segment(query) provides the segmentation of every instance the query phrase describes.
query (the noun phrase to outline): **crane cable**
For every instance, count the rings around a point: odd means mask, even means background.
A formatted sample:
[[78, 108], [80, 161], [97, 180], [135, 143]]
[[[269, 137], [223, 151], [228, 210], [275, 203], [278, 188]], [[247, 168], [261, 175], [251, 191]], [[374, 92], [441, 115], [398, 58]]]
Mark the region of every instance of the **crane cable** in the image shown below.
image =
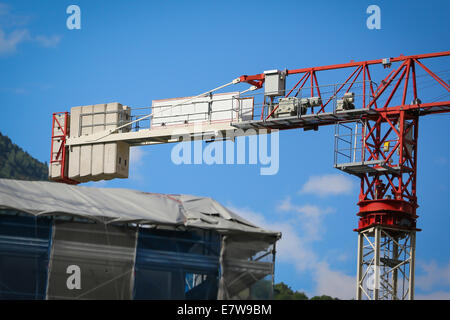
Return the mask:
[[[234, 84], [240, 83], [240, 78], [237, 78], [232, 81], [223, 85], [198, 95], [190, 98], [186, 100], [170, 106], [170, 109], [192, 101], [198, 98], [203, 97], [209, 95], [214, 92]], [[158, 112], [153, 112], [138, 119], [136, 119], [106, 132], [105, 134], [90, 141], [96, 141], [103, 138], [108, 136], [113, 133], [123, 128], [131, 125], [137, 122], [144, 120], [153, 116], [158, 113], [163, 112], [163, 109]], [[257, 90], [257, 86], [251, 86], [251, 87], [239, 93], [240, 95], [249, 91]], [[438, 73], [445, 73], [450, 70], [445, 70]], [[417, 75], [416, 78], [424, 76], [425, 74], [421, 75]]]
[[[170, 105], [170, 109], [171, 109], [180, 105], [185, 104], [194, 100], [198, 98], [203, 97], [209, 95], [214, 92], [224, 88], [228, 86], [236, 84], [240, 82], [240, 78], [237, 78], [232, 81], [223, 85], [203, 93], [171, 106]], [[158, 111], [160, 112], [153, 112], [147, 115], [140, 118], [127, 123], [113, 129], [111, 129], [103, 135], [91, 141], [95, 141], [103, 138], [108, 136], [113, 133], [123, 128], [131, 125], [135, 123], [151, 117], [156, 114], [163, 111], [163, 110]], [[250, 88], [241, 92], [238, 93], [241, 94], [257, 89], [257, 87], [255, 86], [251, 86]]]

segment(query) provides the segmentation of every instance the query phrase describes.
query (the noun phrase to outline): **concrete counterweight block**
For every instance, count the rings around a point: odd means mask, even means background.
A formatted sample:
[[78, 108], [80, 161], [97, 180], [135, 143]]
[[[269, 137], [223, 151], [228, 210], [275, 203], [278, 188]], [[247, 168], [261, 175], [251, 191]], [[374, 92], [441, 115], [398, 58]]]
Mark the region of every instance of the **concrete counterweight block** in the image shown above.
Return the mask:
[[[69, 178], [75, 180], [82, 182], [103, 180], [107, 180], [115, 178], [127, 178], [129, 170], [129, 145], [125, 142], [114, 142], [90, 144], [84, 144], [80, 146], [71, 146], [69, 150]], [[71, 108], [71, 125], [74, 130], [71, 130], [70, 137], [88, 136], [97, 133], [116, 128], [129, 120], [130, 109], [118, 103], [109, 103], [77, 107]], [[125, 132], [129, 130], [125, 128], [118, 131]]]
[[[79, 181], [80, 173], [80, 154], [81, 146], [71, 146], [68, 153], [69, 157], [69, 170], [68, 174], [69, 178], [74, 180]], [[69, 138], [75, 138], [81, 135], [80, 129], [81, 121], [81, 113], [82, 107], [72, 107], [70, 114], [70, 125]]]
[[[105, 144], [94, 144], [92, 147], [92, 172], [91, 172], [93, 180], [101, 180], [105, 178], [103, 178], [104, 172], [104, 158]], [[105, 114], [106, 108], [106, 104], [98, 104], [93, 106], [93, 113], [94, 111], [93, 120], [93, 133], [96, 133], [105, 131], [106, 113]]]
[[127, 178], [129, 170], [129, 145], [124, 142], [118, 142], [116, 143], [110, 143], [105, 145], [105, 154], [104, 169], [105, 179], [119, 178]]
[[[80, 153], [80, 181], [89, 181], [91, 177], [92, 173], [92, 145], [82, 145]], [[82, 126], [81, 127], [81, 136], [91, 135], [93, 132], [93, 106], [82, 106], [81, 122]]]

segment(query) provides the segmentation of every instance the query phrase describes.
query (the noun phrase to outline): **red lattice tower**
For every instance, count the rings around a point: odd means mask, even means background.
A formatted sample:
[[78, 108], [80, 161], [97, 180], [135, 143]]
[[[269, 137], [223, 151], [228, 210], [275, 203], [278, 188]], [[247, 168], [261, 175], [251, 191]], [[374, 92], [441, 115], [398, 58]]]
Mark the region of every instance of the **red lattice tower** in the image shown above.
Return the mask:
[[[286, 97], [297, 90], [296, 97], [300, 89], [308, 93], [309, 97], [318, 96], [320, 103], [315, 109], [311, 108], [296, 121], [291, 119], [273, 119], [272, 116], [278, 107], [271, 97], [267, 111], [262, 110], [261, 117], [262, 127], [275, 129], [310, 128], [316, 129], [323, 125], [358, 122], [355, 133], [351, 133], [352, 139], [358, 135], [359, 126], [360, 156], [357, 162], [351, 155], [349, 163], [335, 163], [335, 167], [360, 178], [359, 206], [358, 243], [357, 298], [382, 299], [414, 299], [415, 235], [418, 203], [417, 198], [417, 165], [419, 117], [428, 114], [446, 113], [450, 111], [450, 101], [432, 101], [425, 93], [419, 96], [416, 69], [420, 68], [442, 88], [447, 95], [450, 91], [448, 84], [423, 64], [422, 60], [450, 56], [450, 51], [436, 53], [349, 63], [344, 64], [284, 71], [286, 76], [297, 74], [303, 75], [291, 90], [286, 90]], [[349, 68], [353, 70], [346, 80], [336, 87], [331, 97], [324, 98], [316, 76], [320, 72]], [[357, 107], [346, 112], [329, 111], [329, 105], [338, 94], [349, 93], [358, 79], [362, 85], [362, 93]], [[397, 64], [383, 80], [377, 88], [373, 83], [369, 67], [375, 65], [381, 65], [385, 68], [391, 68], [392, 64]], [[249, 76], [242, 76], [241, 80], [261, 88], [264, 83], [264, 74]], [[310, 88], [303, 87], [310, 81]], [[279, 124], [288, 121], [289, 125]]]

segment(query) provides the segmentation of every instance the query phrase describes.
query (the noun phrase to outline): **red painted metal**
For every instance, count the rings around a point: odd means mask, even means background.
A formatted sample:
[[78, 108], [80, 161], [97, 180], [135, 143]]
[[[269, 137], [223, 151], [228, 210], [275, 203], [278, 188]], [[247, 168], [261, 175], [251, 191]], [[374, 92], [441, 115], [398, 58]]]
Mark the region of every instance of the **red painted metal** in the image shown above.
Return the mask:
[[323, 106], [323, 108], [327, 106], [330, 101], [332, 101], [333, 97], [334, 99], [340, 91], [348, 82], [353, 76], [354, 74], [360, 70], [360, 66], [358, 66], [353, 72], [345, 81], [345, 82], [341, 84], [341, 85], [336, 91], [328, 100]]
[[[296, 97], [309, 78], [310, 86], [310, 94], [313, 98], [315, 90], [320, 98], [321, 96], [317, 76], [317, 72], [347, 68], [355, 68], [352, 72], [327, 101], [321, 105], [316, 114], [325, 112], [325, 108], [346, 85], [348, 93], [362, 74], [363, 91], [362, 98], [362, 108], [369, 108], [376, 112], [360, 117], [365, 124], [365, 130], [362, 139], [361, 159], [365, 161], [376, 160], [383, 160], [385, 164], [374, 167], [379, 170], [375, 173], [371, 170], [360, 174], [359, 218], [358, 231], [379, 224], [402, 230], [406, 229], [417, 230], [416, 225], [417, 193], [417, 148], [419, 116], [450, 112], [450, 101], [421, 101], [417, 98], [426, 99], [419, 95], [416, 74], [416, 64], [421, 68], [449, 93], [450, 86], [420, 61], [426, 59], [450, 56], [450, 51], [390, 58], [390, 64], [383, 64], [383, 59], [290, 70], [286, 70], [287, 75], [303, 74], [301, 78], [288, 93], [286, 97], [297, 89]], [[369, 66], [382, 64], [385, 69], [397, 64], [381, 82], [380, 86], [375, 90], [373, 84]], [[249, 76], [245, 75], [240, 78], [242, 82], [246, 82], [261, 87], [264, 82], [264, 73]], [[396, 93], [401, 90], [401, 104], [391, 105]], [[408, 90], [412, 85], [412, 102], [408, 105]], [[265, 120], [269, 119], [278, 106], [268, 114]], [[318, 125], [329, 125], [328, 121]], [[368, 84], [369, 93], [365, 93]], [[311, 113], [315, 112], [311, 107]]]
[[[450, 92], [449, 86], [416, 58], [409, 58], [387, 78], [385, 84], [377, 94], [370, 104], [374, 103], [395, 79], [397, 75], [401, 73], [383, 107], [374, 109], [380, 112], [374, 117], [366, 119], [375, 122], [363, 139], [365, 147], [369, 152], [367, 160], [373, 160], [384, 159], [391, 168], [398, 168], [398, 172], [372, 175], [366, 174], [361, 178], [360, 200], [358, 204], [360, 208], [358, 215], [360, 216], [358, 230], [364, 229], [376, 224], [405, 229], [416, 229], [417, 189], [417, 147], [419, 115], [434, 113], [450, 112], [450, 101], [434, 102], [405, 105], [410, 76], [412, 75], [413, 99], [417, 102], [417, 83], [415, 67], [416, 62], [445, 89]], [[389, 107], [392, 98], [403, 81], [402, 103], [398, 106]], [[390, 141], [396, 142], [392, 150], [384, 150], [383, 146], [388, 140], [391, 135]]]
[[[417, 168], [417, 161], [418, 115], [409, 113], [403, 109], [393, 113], [380, 112], [375, 118], [367, 119], [367, 132], [363, 137], [364, 150], [363, 156], [366, 161], [375, 160], [384, 160], [385, 165], [393, 169], [389, 171], [380, 171], [380, 173], [361, 173], [361, 187], [358, 205], [360, 209], [358, 214], [360, 218], [358, 231], [376, 224], [381, 224], [386, 226], [416, 229], [416, 210], [418, 206], [416, 190]], [[396, 142], [393, 147], [384, 148], [385, 143]]]
[[[342, 64], [338, 64], [318, 67], [297, 69], [291, 70], [286, 70], [288, 76], [289, 75], [298, 74], [315, 71], [315, 72], [328, 70], [339, 69], [362, 66], [364, 65], [368, 66], [370, 65], [383, 64], [383, 59], [377, 59], [375, 60], [364, 61], [358, 62], [353, 62]], [[441, 52], [417, 55], [405, 56], [401, 55], [395, 58], [390, 58], [391, 64], [396, 62], [409, 60], [412, 59], [416, 60], [418, 59], [437, 58], [435, 57], [450, 56], [450, 51]], [[264, 80], [264, 73], [253, 75], [244, 75], [240, 77], [240, 81], [249, 83], [255, 85], [259, 88], [262, 87]]]
[[[69, 132], [69, 128], [68, 124], [69, 120], [69, 112], [60, 112], [58, 113], [53, 113], [52, 120], [52, 127], [51, 148], [50, 167], [54, 163], [59, 163], [61, 170], [61, 178], [53, 180], [56, 182], [61, 182], [69, 184], [78, 184], [79, 182], [68, 178], [66, 173], [68, 168], [67, 167], [68, 163], [67, 154], [66, 140], [68, 136]], [[59, 148], [55, 157], [53, 151], [53, 146], [55, 141], [61, 141]], [[57, 116], [62, 114], [64, 115], [64, 124], [62, 125], [58, 120]], [[55, 127], [60, 130], [62, 134], [58, 135], [55, 135]]]

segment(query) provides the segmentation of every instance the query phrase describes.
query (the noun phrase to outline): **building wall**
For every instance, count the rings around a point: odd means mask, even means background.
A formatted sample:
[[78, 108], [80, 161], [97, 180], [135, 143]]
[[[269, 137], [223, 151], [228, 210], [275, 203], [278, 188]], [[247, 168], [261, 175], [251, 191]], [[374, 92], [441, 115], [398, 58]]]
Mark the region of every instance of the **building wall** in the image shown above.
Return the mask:
[[51, 245], [52, 220], [49, 218], [39, 218], [8, 215], [0, 215], [0, 299], [45, 299], [47, 280], [49, 258]]
[[0, 214], [0, 299], [216, 299], [219, 277], [220, 236], [217, 232], [209, 230], [179, 231], [131, 227], [127, 225], [112, 225], [67, 218], [34, 217], [3, 210]]

